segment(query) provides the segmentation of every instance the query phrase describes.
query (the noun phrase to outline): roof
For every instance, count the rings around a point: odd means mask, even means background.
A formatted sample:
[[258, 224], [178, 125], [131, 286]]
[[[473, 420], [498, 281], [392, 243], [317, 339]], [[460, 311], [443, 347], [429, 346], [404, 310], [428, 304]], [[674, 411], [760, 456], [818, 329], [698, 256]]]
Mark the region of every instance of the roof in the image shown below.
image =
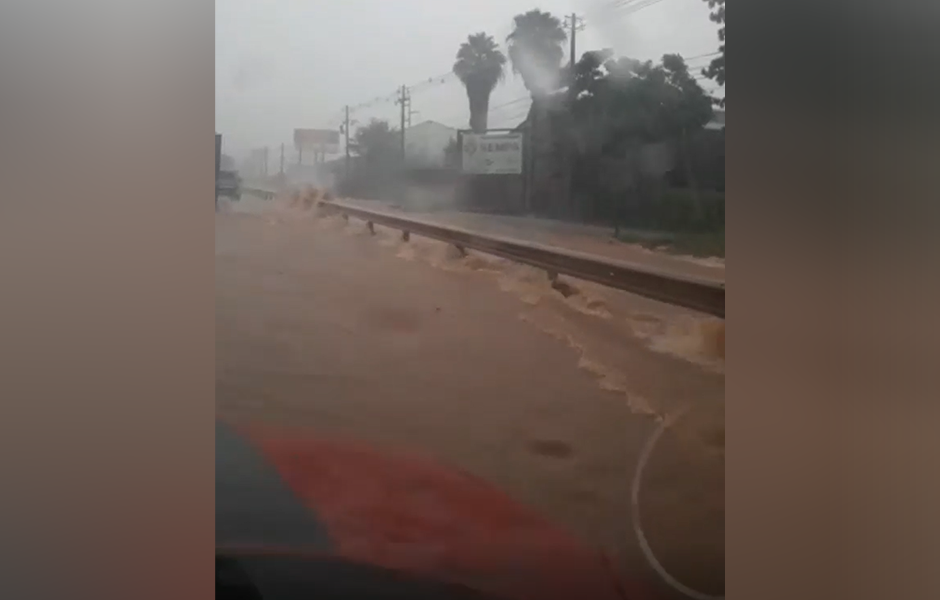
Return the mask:
[[457, 131], [452, 127], [448, 126], [433, 120], [426, 120], [407, 128], [407, 130], [415, 129], [421, 127], [427, 127], [432, 126], [445, 129], [452, 131]]

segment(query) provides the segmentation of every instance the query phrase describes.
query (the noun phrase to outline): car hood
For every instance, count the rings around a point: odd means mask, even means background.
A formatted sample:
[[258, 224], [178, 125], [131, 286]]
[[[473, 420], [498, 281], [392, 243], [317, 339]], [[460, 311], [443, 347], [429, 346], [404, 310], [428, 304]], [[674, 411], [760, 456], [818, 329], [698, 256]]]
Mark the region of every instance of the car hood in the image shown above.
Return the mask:
[[423, 457], [385, 451], [359, 443], [318, 438], [307, 433], [266, 426], [239, 427], [219, 422], [216, 431], [216, 541], [220, 554], [287, 554], [331, 557], [462, 585], [502, 598], [550, 600], [556, 598], [589, 597], [597, 600], [648, 597], [618, 578], [606, 557], [583, 546], [572, 536], [485, 482], [459, 470], [447, 468]]

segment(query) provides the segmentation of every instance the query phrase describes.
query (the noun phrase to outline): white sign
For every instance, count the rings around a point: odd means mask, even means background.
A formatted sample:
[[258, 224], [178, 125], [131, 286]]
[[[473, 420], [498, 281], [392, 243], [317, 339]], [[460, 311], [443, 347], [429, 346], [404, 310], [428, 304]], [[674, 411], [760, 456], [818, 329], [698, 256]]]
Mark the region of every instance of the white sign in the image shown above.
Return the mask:
[[294, 141], [295, 147], [302, 151], [305, 150], [326, 154], [335, 154], [339, 152], [339, 132], [335, 130], [311, 129], [294, 129]]
[[523, 139], [522, 133], [489, 133], [485, 134], [463, 133], [462, 138], [462, 170], [467, 173], [478, 174], [522, 174]]

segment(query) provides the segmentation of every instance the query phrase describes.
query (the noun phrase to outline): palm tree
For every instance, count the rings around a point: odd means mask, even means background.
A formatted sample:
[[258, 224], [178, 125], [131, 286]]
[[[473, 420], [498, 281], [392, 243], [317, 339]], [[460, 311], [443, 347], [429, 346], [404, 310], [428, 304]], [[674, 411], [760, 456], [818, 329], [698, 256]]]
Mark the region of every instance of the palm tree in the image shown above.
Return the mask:
[[563, 47], [567, 39], [567, 34], [559, 19], [548, 12], [535, 9], [514, 17], [514, 28], [507, 38], [509, 56], [514, 72], [521, 74], [525, 85], [533, 97], [546, 95], [555, 91], [560, 84], [561, 64], [564, 53]]
[[456, 55], [453, 71], [465, 86], [469, 102], [470, 114], [470, 128], [475, 132], [485, 132], [487, 128], [487, 119], [490, 94], [503, 77], [506, 58], [492, 37], [483, 32], [469, 35], [466, 42], [462, 43]]

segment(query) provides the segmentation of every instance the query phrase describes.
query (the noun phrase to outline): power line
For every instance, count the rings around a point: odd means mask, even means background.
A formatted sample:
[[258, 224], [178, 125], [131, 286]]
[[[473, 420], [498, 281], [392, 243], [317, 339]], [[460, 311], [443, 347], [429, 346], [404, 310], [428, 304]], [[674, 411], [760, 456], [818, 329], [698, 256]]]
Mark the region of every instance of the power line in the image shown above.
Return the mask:
[[663, 0], [635, 0], [637, 1], [627, 2], [618, 7], [621, 9], [622, 14], [631, 14], [639, 11], [647, 7], [661, 2]]
[[619, 9], [629, 7], [630, 5], [634, 5], [645, 0], [616, 0], [608, 4], [608, 8], [613, 9]]
[[[350, 111], [353, 112], [381, 105], [390, 105], [395, 104], [398, 99], [401, 92], [401, 87], [393, 92], [383, 96], [377, 96], [367, 101], [354, 105], [350, 105]], [[447, 83], [454, 75], [452, 71], [432, 77], [418, 82], [404, 87], [410, 92], [417, 90], [421, 90], [431, 86]]]
[[523, 115], [527, 115], [530, 111], [530, 107], [525, 107], [521, 110], [518, 110], [514, 113], [510, 115], [501, 115], [493, 119], [499, 121], [509, 119], [513, 119]]
[[[515, 105], [526, 100], [530, 100], [532, 96], [526, 95], [495, 105], [489, 107], [488, 112], [488, 118], [495, 111], [500, 111], [504, 109]], [[460, 118], [464, 118], [467, 113], [463, 112], [459, 114], [452, 114], [444, 118], [438, 119], [434, 119], [449, 126], [459, 129], [464, 127], [464, 125], [454, 125], [453, 122]], [[497, 119], [511, 118], [500, 114]], [[528, 113], [529, 108], [527, 106], [523, 115]]]
[[487, 128], [488, 131], [493, 130], [511, 130], [520, 126], [525, 120], [528, 113], [524, 113], [520, 115], [517, 115], [513, 118], [509, 118], [492, 123], [488, 123]]
[[409, 91], [413, 91], [427, 87], [446, 83], [456, 76], [453, 71], [449, 71], [443, 74], [431, 77], [427, 79], [408, 86]]
[[687, 62], [698, 59], [716, 56], [722, 53], [720, 51], [717, 51], [709, 53], [688, 57], [683, 57], [685, 62]]
[[607, 8], [613, 10], [622, 9], [630, 7], [631, 5], [635, 5], [646, 0], [616, 0], [607, 4]]
[[664, 0], [642, 0], [630, 1], [628, 1], [614, 4], [613, 8], [619, 13], [617, 14], [626, 15], [633, 14], [643, 9], [663, 1]]
[[527, 111], [495, 120], [495, 122], [487, 125], [490, 128], [500, 128], [511, 124], [516, 125], [527, 117], [529, 113]]
[[354, 105], [350, 106], [350, 111], [355, 112], [362, 109], [369, 108], [382, 104], [391, 104], [398, 98], [399, 90], [396, 91], [384, 96], [378, 96], [370, 100]]
[[517, 98], [501, 104], [489, 107], [489, 111], [491, 112], [495, 110], [500, 109], [532, 98], [528, 94]]

